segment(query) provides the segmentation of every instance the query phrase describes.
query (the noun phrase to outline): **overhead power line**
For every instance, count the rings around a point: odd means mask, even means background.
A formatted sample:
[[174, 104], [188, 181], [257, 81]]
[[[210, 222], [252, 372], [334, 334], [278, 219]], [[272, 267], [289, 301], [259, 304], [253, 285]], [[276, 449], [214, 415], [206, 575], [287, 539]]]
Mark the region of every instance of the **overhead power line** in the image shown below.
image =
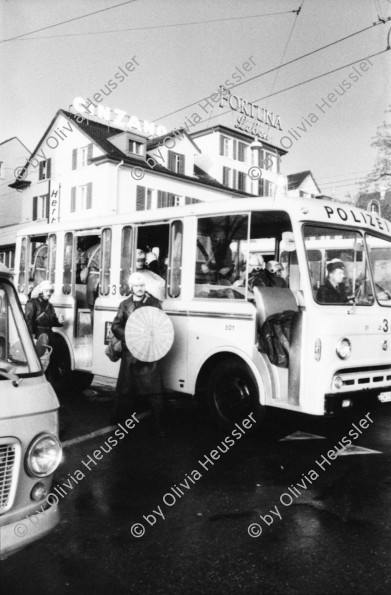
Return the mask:
[[180, 23], [176, 23], [164, 25], [147, 26], [112, 30], [105, 30], [90, 32], [54, 35], [50, 36], [38, 36], [25, 38], [24, 40], [45, 39], [91, 35], [122, 32], [137, 31], [168, 28], [194, 25], [228, 21], [241, 20], [245, 19], [265, 17], [288, 14], [298, 12], [294, 10], [288, 10], [290, 11], [285, 11], [270, 13], [264, 13], [252, 15], [226, 18]]
[[[364, 28], [318, 48], [300, 56], [286, 62], [285, 63], [270, 69], [264, 72], [249, 78], [242, 82], [238, 83], [230, 88], [235, 88], [256, 79], [271, 73], [281, 68], [303, 59], [307, 57], [339, 43], [373, 28], [373, 27], [384, 23], [379, 21]], [[191, 107], [208, 98], [211, 95], [208, 95], [183, 107], [161, 116], [154, 118], [154, 120], [160, 120]], [[391, 20], [390, 16], [388, 20]]]
[[[334, 69], [301, 82], [297, 83], [286, 88], [272, 93], [265, 96], [261, 98], [256, 99], [251, 102], [252, 103], [266, 99], [284, 92], [298, 87], [336, 72], [365, 60], [375, 57], [384, 53], [391, 49], [390, 47], [385, 48], [387, 49], [375, 53], [365, 57], [361, 57], [361, 58], [349, 63]], [[231, 109], [224, 112], [216, 115], [209, 118], [209, 120], [231, 113]]]
[[0, 40], [0, 43], [4, 43], [10, 41], [45, 30], [49, 29], [78, 20], [100, 13], [107, 11], [135, 2], [137, 0], [128, 0], [128, 1], [89, 13], [76, 17], [57, 23], [40, 28], [36, 30], [27, 32], [7, 39]]

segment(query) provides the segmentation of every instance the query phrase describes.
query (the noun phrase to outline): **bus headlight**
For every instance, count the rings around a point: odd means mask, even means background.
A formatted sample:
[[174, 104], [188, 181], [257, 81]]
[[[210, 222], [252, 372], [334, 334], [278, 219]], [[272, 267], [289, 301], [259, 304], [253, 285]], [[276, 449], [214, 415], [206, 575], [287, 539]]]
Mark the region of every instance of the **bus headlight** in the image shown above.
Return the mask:
[[62, 457], [62, 448], [60, 443], [56, 436], [52, 434], [41, 434], [32, 441], [27, 451], [25, 460], [27, 470], [29, 474], [38, 477], [45, 477], [52, 474], [57, 469]]
[[349, 340], [350, 339], [344, 338], [339, 341], [339, 342], [336, 348], [336, 352], [339, 358], [343, 360], [348, 359], [351, 354], [351, 344]]

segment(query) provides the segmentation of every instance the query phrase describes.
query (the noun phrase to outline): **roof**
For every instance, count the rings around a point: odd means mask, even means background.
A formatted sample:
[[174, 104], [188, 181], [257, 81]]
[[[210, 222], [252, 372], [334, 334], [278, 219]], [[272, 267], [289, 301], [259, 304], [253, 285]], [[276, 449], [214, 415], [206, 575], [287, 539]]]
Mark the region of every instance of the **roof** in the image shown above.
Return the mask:
[[[119, 163], [122, 161], [125, 165], [141, 167], [145, 170], [161, 173], [178, 179], [199, 183], [203, 185], [218, 189], [230, 194], [247, 196], [246, 193], [236, 190], [230, 189], [208, 176], [202, 175], [199, 177], [195, 177], [173, 172], [159, 164], [152, 167], [143, 159], [139, 157], [133, 157], [123, 152], [110, 142], [109, 138], [122, 134], [127, 131], [97, 121], [88, 119], [84, 116], [60, 109], [53, 118], [30, 157], [31, 160], [37, 152], [54, 123], [57, 117], [61, 114], [76, 125], [75, 126], [88, 136], [90, 140], [101, 148], [106, 153], [102, 156], [93, 158], [91, 161], [95, 164], [109, 159]], [[9, 184], [10, 187], [17, 188], [24, 188], [29, 182], [22, 179], [17, 179], [13, 184]], [[163, 138], [171, 135], [167, 133]], [[29, 162], [27, 161], [25, 167], [27, 167]]]
[[311, 177], [317, 189], [319, 194], [321, 194], [321, 191], [311, 171], [309, 169], [304, 171], [295, 173], [287, 176], [288, 180], [288, 190], [293, 190], [299, 187], [307, 177]]
[[18, 137], [15, 136], [0, 142], [0, 146], [9, 142], [13, 140], [17, 140], [26, 150], [29, 154], [30, 152], [29, 150], [24, 144]]
[[159, 136], [147, 141], [147, 149], [149, 150], [154, 148], [159, 145], [163, 144], [164, 139], [169, 138], [177, 138], [181, 136], [185, 136], [193, 145], [200, 154], [201, 151], [194, 141], [184, 128], [179, 128], [169, 132], [163, 135]]
[[[227, 126], [221, 125], [218, 125], [197, 131], [191, 134], [192, 137], [195, 138], [206, 135], [212, 133], [221, 132], [246, 141], [254, 142], [254, 136], [246, 133], [240, 130], [231, 128]], [[279, 154], [283, 155], [287, 154], [288, 151], [274, 145], [262, 139], [260, 141], [266, 148], [270, 148], [277, 151]]]

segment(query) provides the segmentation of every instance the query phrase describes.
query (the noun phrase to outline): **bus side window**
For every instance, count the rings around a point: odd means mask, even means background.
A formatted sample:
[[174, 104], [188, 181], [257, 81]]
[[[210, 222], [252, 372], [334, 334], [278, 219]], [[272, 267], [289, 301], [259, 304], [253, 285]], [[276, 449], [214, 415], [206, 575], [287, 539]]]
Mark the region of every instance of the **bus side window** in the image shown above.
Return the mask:
[[111, 236], [112, 236], [110, 228], [107, 228], [102, 231], [102, 241], [101, 264], [100, 295], [108, 295], [110, 291], [111, 255]]
[[133, 232], [132, 227], [127, 226], [122, 229], [121, 248], [120, 276], [120, 295], [125, 296], [129, 294], [129, 290], [128, 281], [129, 276], [132, 271], [132, 254]]
[[179, 297], [181, 290], [182, 258], [183, 229], [183, 225], [182, 221], [174, 221], [171, 226], [170, 247], [170, 255], [168, 275], [168, 293], [170, 297]]
[[73, 246], [73, 234], [70, 232], [66, 232], [64, 240], [64, 250], [63, 273], [63, 293], [68, 296], [71, 292], [72, 278], [72, 268]]

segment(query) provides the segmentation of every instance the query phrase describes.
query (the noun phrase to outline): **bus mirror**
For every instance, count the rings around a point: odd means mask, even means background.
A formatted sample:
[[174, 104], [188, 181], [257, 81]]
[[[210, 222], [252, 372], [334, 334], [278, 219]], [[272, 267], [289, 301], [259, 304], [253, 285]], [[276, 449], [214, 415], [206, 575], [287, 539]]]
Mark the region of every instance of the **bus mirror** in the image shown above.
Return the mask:
[[283, 251], [292, 252], [296, 250], [295, 241], [294, 237], [293, 232], [283, 232], [282, 234], [282, 238], [281, 242], [280, 251], [281, 253]]

